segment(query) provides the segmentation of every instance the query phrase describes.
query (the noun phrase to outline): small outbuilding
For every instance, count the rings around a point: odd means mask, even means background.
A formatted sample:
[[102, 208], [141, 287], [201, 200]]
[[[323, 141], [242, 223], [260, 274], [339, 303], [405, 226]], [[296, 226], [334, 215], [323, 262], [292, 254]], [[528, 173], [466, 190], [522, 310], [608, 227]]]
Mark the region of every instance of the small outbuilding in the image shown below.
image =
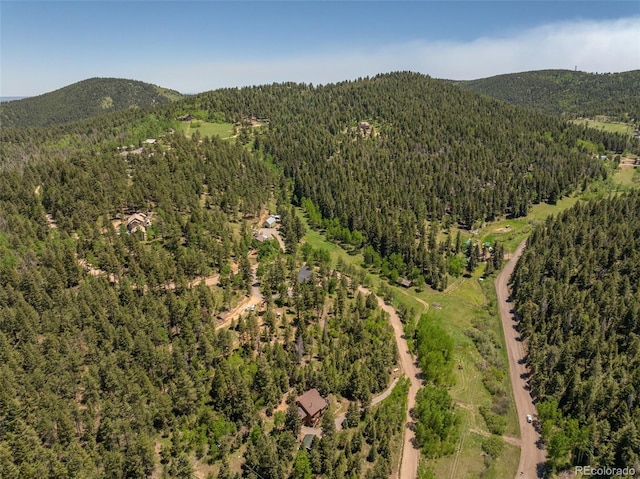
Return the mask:
[[313, 434], [306, 434], [303, 439], [303, 444], [308, 451], [312, 450], [313, 441], [316, 436]]
[[275, 217], [273, 216], [271, 216], [267, 218], [264, 224], [264, 227], [267, 228], [273, 228], [275, 225], [277, 221]]
[[312, 274], [312, 270], [308, 267], [310, 266], [305, 265], [298, 273], [297, 276], [297, 280], [299, 284], [305, 283], [310, 280]]

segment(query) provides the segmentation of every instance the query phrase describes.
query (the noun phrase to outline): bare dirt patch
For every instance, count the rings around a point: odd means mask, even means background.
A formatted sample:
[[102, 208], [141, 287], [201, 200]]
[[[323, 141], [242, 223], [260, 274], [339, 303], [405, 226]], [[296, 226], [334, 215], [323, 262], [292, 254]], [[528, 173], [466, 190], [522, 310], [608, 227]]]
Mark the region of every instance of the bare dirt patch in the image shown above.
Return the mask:
[[640, 167], [640, 159], [638, 158], [629, 157], [625, 157], [620, 159], [619, 168], [623, 169], [625, 168], [629, 168]]

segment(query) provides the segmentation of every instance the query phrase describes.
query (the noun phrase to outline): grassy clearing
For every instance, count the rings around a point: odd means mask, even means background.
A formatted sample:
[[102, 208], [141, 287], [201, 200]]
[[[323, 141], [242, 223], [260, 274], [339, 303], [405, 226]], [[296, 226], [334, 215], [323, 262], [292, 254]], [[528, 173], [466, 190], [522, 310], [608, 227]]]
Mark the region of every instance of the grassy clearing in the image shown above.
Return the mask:
[[234, 126], [230, 123], [213, 123], [197, 120], [189, 122], [181, 122], [179, 128], [189, 139], [197, 130], [202, 136], [209, 136], [207, 137], [218, 136], [223, 139], [229, 139], [234, 133]]
[[[460, 444], [460, 449], [456, 456], [437, 460], [429, 465], [438, 479], [467, 477], [472, 478], [480, 477], [488, 479], [500, 479], [512, 477], [516, 475], [520, 454], [520, 448], [505, 442], [501, 455], [495, 460], [491, 461], [490, 467], [486, 468], [484, 462], [485, 454], [482, 449], [482, 444], [486, 440], [486, 436], [472, 430], [468, 430], [463, 432]], [[466, 420], [463, 418], [463, 426]]]
[[597, 120], [585, 119], [581, 120], [573, 120], [573, 123], [580, 125], [586, 125], [587, 127], [597, 129], [602, 131], [625, 134], [631, 136], [633, 135], [634, 129], [633, 125], [624, 123], [616, 122], [606, 122]]
[[513, 477], [518, 467], [520, 456], [520, 448], [510, 444], [505, 444], [504, 448], [499, 460], [494, 461], [492, 465], [487, 472], [486, 479], [499, 479]]
[[640, 187], [640, 168], [620, 168], [615, 171], [613, 179], [616, 183], [624, 187], [631, 188], [636, 188]]

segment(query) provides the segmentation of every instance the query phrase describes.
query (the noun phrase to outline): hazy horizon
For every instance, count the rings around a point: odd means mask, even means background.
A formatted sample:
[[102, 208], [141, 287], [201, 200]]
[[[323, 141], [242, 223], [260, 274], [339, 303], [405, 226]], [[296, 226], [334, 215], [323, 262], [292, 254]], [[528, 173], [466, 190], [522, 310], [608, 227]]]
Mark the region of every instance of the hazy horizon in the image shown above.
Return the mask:
[[[53, 90], [33, 95], [0, 96], [0, 102], [6, 102], [32, 98], [50, 93], [81, 82], [95, 78], [110, 78], [122, 80], [126, 80], [143, 81], [136, 78], [112, 77], [91, 77], [78, 80]], [[597, 75], [626, 73], [640, 70], [640, 69], [627, 70], [614, 72], [615, 71], [605, 72], [589, 72], [580, 70], [568, 69], [538, 69], [540, 70], [516, 71], [491, 76], [498, 76], [508, 74], [513, 74], [524, 73], [532, 71], [559, 70], [576, 71], [580, 73], [584, 73]], [[215, 88], [207, 90], [185, 92], [177, 90], [180, 94], [188, 96], [194, 95], [221, 88], [241, 88], [247, 86], [256, 86], [272, 84], [273, 82], [265, 83], [250, 85], [241, 85]], [[344, 81], [350, 81], [357, 80], [357, 76], [353, 78], [345, 78], [334, 82], [318, 83], [313, 83], [314, 86], [326, 85], [332, 83], [338, 83]], [[164, 85], [151, 81], [146, 83], [165, 88], [171, 88]], [[449, 78], [442, 78], [432, 77], [434, 78], [447, 81], [463, 81]], [[392, 73], [390, 71], [383, 71], [370, 75], [364, 76], [374, 76], [380, 74]], [[480, 77], [468, 79], [471, 80], [478, 80], [490, 77]], [[277, 83], [285, 83], [289, 81], [285, 80], [282, 82], [274, 82]]]
[[640, 2], [618, 1], [475, 1], [285, 2], [273, 1], [251, 2], [175, 2], [165, 1], [121, 2], [96, 1], [88, 2], [23, 2], [10, 0], [2, 3], [0, 95], [5, 96], [37, 96], [92, 77], [113, 77], [139, 80], [183, 92], [197, 93], [223, 87], [238, 87], [288, 81], [323, 84], [405, 69], [444, 79], [467, 80], [532, 70], [561, 69], [598, 73], [630, 71], [640, 68]]

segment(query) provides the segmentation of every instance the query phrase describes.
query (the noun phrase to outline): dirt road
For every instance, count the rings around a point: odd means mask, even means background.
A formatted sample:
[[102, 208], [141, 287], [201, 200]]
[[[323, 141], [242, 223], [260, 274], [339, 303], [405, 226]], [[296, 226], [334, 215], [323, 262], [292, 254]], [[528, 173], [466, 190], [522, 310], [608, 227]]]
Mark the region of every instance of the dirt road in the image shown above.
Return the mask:
[[540, 437], [533, 424], [527, 422], [527, 415], [531, 415], [534, 421], [537, 417], [537, 412], [530, 393], [527, 381], [528, 371], [525, 362], [526, 353], [525, 346], [515, 328], [516, 322], [512, 312], [513, 304], [510, 300], [508, 282], [514, 270], [516, 264], [524, 249], [526, 241], [523, 241], [518, 247], [496, 279], [495, 284], [499, 308], [503, 329], [505, 335], [511, 382], [518, 416], [521, 435], [521, 454], [516, 479], [530, 479], [543, 477], [544, 464], [546, 460], [546, 452], [537, 446]]
[[[372, 407], [378, 404], [389, 396], [396, 385], [398, 381], [397, 376], [386, 389], [372, 399], [370, 407]], [[313, 434], [319, 437], [322, 437], [322, 429], [318, 427], [319, 428], [315, 428], [304, 426], [300, 429], [303, 434]], [[335, 418], [335, 422], [336, 430], [341, 432], [342, 426], [346, 418], [346, 413]]]
[[246, 297], [237, 304], [235, 308], [221, 315], [222, 320], [216, 325], [215, 329], [219, 329], [228, 325], [241, 315], [246, 313], [248, 308], [254, 307], [258, 307], [264, 300], [257, 277], [257, 270], [258, 266], [257, 264], [252, 267], [252, 282], [251, 295]]
[[[410, 411], [415, 407], [415, 403], [416, 395], [422, 384], [420, 377], [420, 371], [410, 353], [405, 337], [401, 321], [397, 313], [393, 307], [384, 303], [383, 299], [379, 297], [377, 299], [379, 307], [390, 314], [390, 322], [394, 331], [397, 344], [401, 367], [403, 372], [410, 379], [410, 386], [408, 396], [408, 403], [405, 426], [399, 479], [413, 479], [417, 477], [417, 473], [419, 460], [419, 451], [414, 444], [415, 440], [415, 434], [410, 425], [413, 421], [410, 415]], [[359, 290], [365, 294], [370, 294], [369, 290], [363, 287], [359, 287]]]

